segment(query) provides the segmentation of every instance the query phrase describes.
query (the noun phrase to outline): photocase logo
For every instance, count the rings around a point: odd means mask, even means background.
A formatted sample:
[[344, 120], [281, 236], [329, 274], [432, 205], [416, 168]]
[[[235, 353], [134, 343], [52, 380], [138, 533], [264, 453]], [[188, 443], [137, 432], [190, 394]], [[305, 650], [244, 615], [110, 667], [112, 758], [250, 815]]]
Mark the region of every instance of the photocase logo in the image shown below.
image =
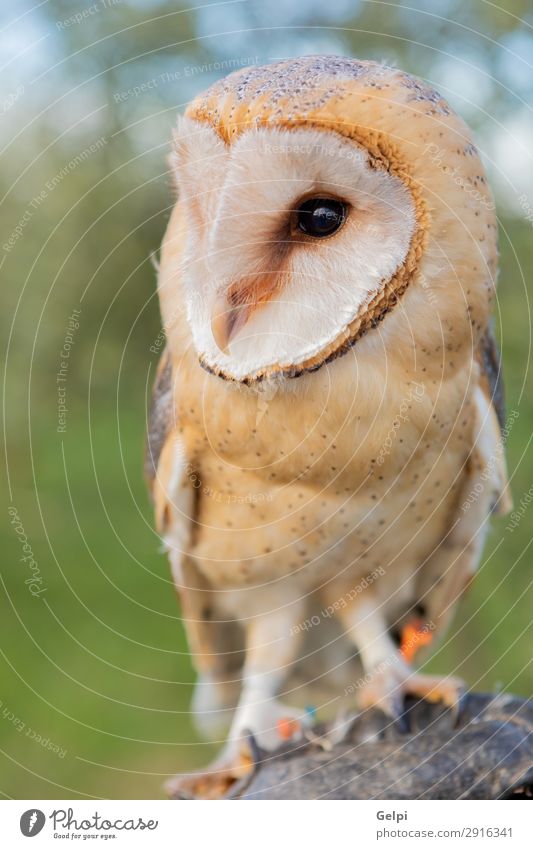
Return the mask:
[[23, 813], [20, 819], [20, 828], [23, 835], [28, 837], [32, 837], [38, 834], [44, 826], [46, 819], [45, 815], [41, 810], [35, 809], [29, 809]]

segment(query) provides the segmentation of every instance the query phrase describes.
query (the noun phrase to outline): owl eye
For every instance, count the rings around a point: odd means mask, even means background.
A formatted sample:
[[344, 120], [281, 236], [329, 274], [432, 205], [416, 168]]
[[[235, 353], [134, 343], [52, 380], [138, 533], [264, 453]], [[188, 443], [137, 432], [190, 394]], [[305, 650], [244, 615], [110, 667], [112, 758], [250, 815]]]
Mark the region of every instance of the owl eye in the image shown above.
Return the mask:
[[307, 235], [318, 238], [332, 235], [341, 227], [346, 218], [346, 205], [340, 201], [332, 198], [311, 198], [300, 205], [296, 211], [297, 228]]

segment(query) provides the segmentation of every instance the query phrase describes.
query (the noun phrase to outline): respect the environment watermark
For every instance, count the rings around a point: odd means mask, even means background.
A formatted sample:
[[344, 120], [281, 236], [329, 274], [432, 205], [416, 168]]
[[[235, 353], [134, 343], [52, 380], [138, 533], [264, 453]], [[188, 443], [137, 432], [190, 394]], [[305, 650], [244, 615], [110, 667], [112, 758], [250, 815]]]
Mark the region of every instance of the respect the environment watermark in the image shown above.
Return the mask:
[[62, 182], [67, 176], [92, 155], [103, 147], [108, 141], [105, 136], [101, 136], [77, 154], [53, 176], [47, 180], [39, 192], [31, 199], [16, 225], [2, 246], [5, 253], [9, 253], [23, 235], [25, 229], [37, 211], [50, 195]]
[[124, 0], [96, 0], [98, 1], [77, 11], [63, 20], [56, 21], [56, 29], [63, 31], [80, 24], [95, 16], [101, 12], [122, 4]]
[[205, 73], [218, 73], [223, 72], [228, 73], [236, 69], [259, 64], [259, 56], [242, 56], [194, 65], [187, 65], [180, 69], [166, 71], [126, 89], [113, 93], [113, 102], [122, 103], [131, 98], [135, 98], [154, 90], [161, 86], [173, 83]]

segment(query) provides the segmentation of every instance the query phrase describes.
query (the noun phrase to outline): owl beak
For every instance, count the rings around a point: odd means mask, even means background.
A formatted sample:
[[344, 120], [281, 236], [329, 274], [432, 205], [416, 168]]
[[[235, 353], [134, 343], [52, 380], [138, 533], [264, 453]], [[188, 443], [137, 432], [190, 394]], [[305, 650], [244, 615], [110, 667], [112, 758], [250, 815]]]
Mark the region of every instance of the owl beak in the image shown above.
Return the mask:
[[223, 296], [218, 298], [215, 304], [211, 321], [211, 329], [214, 340], [220, 350], [227, 355], [229, 352], [229, 345], [231, 341], [245, 324], [247, 322], [251, 309], [249, 304], [230, 305], [226, 297]]

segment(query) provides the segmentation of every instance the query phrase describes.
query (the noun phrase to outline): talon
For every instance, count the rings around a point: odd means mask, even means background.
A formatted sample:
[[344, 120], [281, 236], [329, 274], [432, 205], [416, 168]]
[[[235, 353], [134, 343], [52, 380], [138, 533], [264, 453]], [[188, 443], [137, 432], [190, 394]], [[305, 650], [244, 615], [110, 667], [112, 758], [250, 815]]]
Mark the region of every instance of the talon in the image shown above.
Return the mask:
[[332, 750], [333, 744], [331, 740], [326, 736], [317, 734], [312, 728], [308, 728], [304, 730], [304, 736], [306, 740], [315, 745], [319, 747], [324, 751], [328, 752]]
[[253, 764], [254, 768], [260, 763], [263, 758], [263, 751], [260, 747], [252, 731], [248, 730], [245, 730], [246, 738], [246, 742], [250, 750], [252, 757]]
[[408, 734], [411, 730], [411, 726], [410, 719], [407, 712], [403, 711], [394, 718], [394, 725], [400, 734]]
[[453, 726], [456, 727], [458, 726], [463, 714], [466, 704], [466, 700], [467, 692], [465, 687], [463, 686], [457, 696], [457, 698], [453, 705], [449, 706], [451, 707], [453, 722]]
[[439, 702], [450, 708], [455, 712], [457, 711], [465, 693], [465, 684], [459, 679], [450, 677], [440, 678], [436, 676], [414, 675], [406, 681], [406, 692], [413, 695], [435, 704]]
[[465, 688], [463, 682], [456, 678], [442, 678], [414, 673], [402, 662], [389, 667], [385, 670], [376, 674], [363, 690], [360, 701], [363, 708], [377, 707], [392, 719], [400, 732], [407, 733], [410, 729], [410, 720], [405, 708], [405, 697], [410, 696], [432, 703], [441, 703], [452, 710], [455, 724], [459, 721]]
[[223, 755], [214, 761], [211, 766], [206, 769], [190, 774], [177, 775], [165, 783], [165, 789], [170, 798], [178, 800], [205, 799], [219, 799], [228, 798], [239, 788], [249, 781], [255, 771], [257, 763], [255, 756], [258, 751], [257, 745], [251, 747], [246, 739], [246, 746], [240, 745], [239, 750], [231, 755]]

